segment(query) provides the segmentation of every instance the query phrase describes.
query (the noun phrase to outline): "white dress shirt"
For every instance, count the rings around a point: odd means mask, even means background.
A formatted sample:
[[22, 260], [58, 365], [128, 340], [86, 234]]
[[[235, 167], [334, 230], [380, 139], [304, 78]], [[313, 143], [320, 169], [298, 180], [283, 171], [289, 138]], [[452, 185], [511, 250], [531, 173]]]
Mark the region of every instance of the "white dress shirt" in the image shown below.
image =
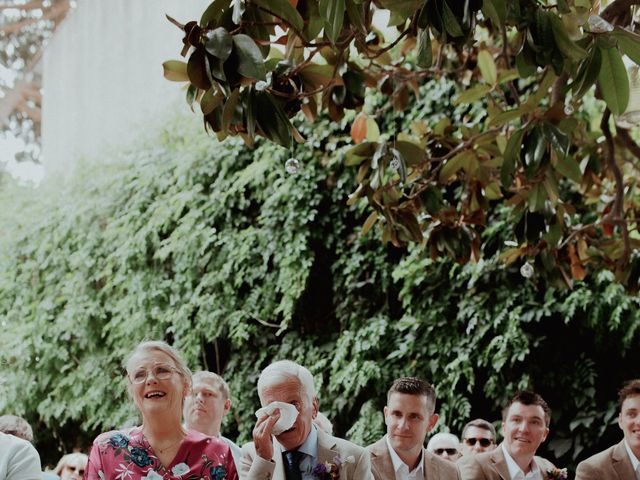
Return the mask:
[[424, 451], [421, 449], [420, 458], [417, 467], [410, 472], [408, 467], [404, 462], [397, 454], [391, 445], [387, 435], [386, 439], [388, 450], [389, 450], [393, 465], [395, 474], [395, 480], [424, 480]]
[[628, 444], [626, 440], [625, 439], [624, 444], [630, 459], [634, 471], [638, 480], [640, 480], [640, 461], [635, 455]]
[[[312, 425], [311, 430], [305, 441], [296, 451], [300, 452], [304, 454], [300, 462], [300, 468], [303, 480], [317, 480], [317, 477], [312, 473], [317, 464], [318, 450], [317, 431], [315, 425]], [[275, 440], [279, 446], [281, 451], [283, 453], [287, 450]]]
[[503, 444], [502, 447], [511, 480], [544, 480], [542, 474], [539, 467], [533, 458], [531, 462], [531, 468], [530, 472], [525, 475], [521, 468], [518, 465], [512, 458]]

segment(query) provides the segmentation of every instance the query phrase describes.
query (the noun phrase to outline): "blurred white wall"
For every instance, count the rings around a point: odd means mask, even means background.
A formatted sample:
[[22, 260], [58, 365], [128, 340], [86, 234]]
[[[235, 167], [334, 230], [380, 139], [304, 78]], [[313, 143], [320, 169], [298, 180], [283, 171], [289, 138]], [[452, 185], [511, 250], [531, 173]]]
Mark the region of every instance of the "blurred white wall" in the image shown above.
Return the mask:
[[180, 83], [170, 82], [163, 78], [162, 62], [169, 59], [184, 59], [180, 56], [182, 32], [165, 18], [165, 12], [182, 23], [198, 19], [212, 0], [79, 0], [76, 9], [70, 13], [46, 48], [43, 60], [43, 84], [42, 153], [46, 176], [69, 176], [79, 156], [93, 156], [128, 143], [145, 131], [144, 123], [157, 124], [170, 107], [189, 109], [184, 101], [185, 91]]

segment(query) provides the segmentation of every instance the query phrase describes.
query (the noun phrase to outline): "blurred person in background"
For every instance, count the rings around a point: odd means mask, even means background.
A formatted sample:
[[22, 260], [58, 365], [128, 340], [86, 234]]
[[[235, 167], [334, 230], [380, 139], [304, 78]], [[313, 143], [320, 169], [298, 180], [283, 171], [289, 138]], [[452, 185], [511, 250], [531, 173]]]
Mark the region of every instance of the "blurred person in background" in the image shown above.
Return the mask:
[[100, 435], [94, 441], [84, 479], [89, 480], [155, 480], [179, 478], [195, 478], [207, 480], [237, 480], [238, 476], [229, 446], [218, 438], [207, 436], [194, 430], [184, 430], [181, 421], [185, 399], [191, 390], [191, 373], [178, 351], [163, 341], [145, 341], [136, 346], [124, 363], [128, 391], [143, 420], [142, 425], [125, 430], [107, 432]]
[[440, 432], [432, 436], [427, 445], [427, 451], [436, 455], [443, 459], [454, 462], [461, 457], [461, 447], [460, 442], [457, 436], [453, 434], [444, 432]]
[[79, 480], [83, 478], [89, 457], [83, 453], [70, 453], [62, 456], [55, 467], [54, 472], [61, 480]]
[[33, 430], [29, 423], [21, 417], [15, 415], [8, 414], [0, 416], [0, 432], [18, 437], [29, 442], [33, 442]]

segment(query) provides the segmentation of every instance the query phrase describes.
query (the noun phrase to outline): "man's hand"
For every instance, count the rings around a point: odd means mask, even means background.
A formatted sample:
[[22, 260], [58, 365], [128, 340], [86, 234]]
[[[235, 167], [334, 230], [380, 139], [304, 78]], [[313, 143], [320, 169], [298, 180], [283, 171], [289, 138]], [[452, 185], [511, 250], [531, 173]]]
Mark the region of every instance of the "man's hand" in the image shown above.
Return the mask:
[[258, 456], [270, 461], [273, 456], [273, 444], [272, 435], [273, 429], [280, 416], [280, 409], [276, 409], [270, 414], [259, 418], [253, 430], [253, 439], [256, 452]]

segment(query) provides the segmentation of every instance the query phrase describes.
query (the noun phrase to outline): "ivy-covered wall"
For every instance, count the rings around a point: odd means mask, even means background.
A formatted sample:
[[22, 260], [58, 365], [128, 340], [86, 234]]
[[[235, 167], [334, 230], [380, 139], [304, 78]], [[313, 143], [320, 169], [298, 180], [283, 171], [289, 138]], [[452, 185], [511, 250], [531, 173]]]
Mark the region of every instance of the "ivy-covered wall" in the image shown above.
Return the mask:
[[[69, 187], [48, 186], [35, 193], [5, 184], [0, 193], [4, 211], [0, 216], [0, 363], [0, 412], [24, 415], [35, 427], [37, 444], [46, 463], [53, 464], [63, 450], [86, 447], [97, 432], [138, 421], [126, 394], [120, 361], [141, 339], [164, 338], [178, 346], [194, 369], [203, 367], [224, 374], [233, 392], [233, 409], [222, 428], [228, 437], [249, 440], [258, 402], [255, 386], [260, 370], [274, 359], [291, 358], [309, 367], [316, 377], [321, 410], [334, 422], [336, 433], [366, 445], [383, 434], [382, 409], [387, 388], [395, 376], [414, 375], [430, 379], [437, 387], [442, 428], [458, 432], [471, 417], [499, 420], [501, 403], [517, 388], [535, 388], [553, 408], [551, 434], [543, 452], [563, 466], [614, 443], [621, 435], [615, 424], [615, 393], [624, 380], [640, 376], [638, 298], [629, 295], [605, 271], [591, 283], [575, 283], [573, 290], [560, 290], [536, 278], [524, 279], [515, 265], [506, 269], [494, 256], [466, 266], [430, 258], [428, 249], [417, 247], [404, 250], [381, 244], [376, 227], [362, 238], [363, 205], [347, 206], [345, 201], [355, 184], [355, 169], [343, 165], [343, 154], [351, 146], [346, 124], [332, 126], [326, 121], [299, 128], [308, 141], [291, 152], [264, 141], [251, 150], [235, 140], [218, 143], [181, 118], [107, 167], [88, 161]], [[514, 220], [496, 208], [482, 241], [497, 244], [513, 237]], [[433, 114], [434, 123], [446, 113], [446, 90], [423, 98], [407, 118]], [[297, 174], [287, 174], [283, 164], [293, 154], [301, 164]]]

